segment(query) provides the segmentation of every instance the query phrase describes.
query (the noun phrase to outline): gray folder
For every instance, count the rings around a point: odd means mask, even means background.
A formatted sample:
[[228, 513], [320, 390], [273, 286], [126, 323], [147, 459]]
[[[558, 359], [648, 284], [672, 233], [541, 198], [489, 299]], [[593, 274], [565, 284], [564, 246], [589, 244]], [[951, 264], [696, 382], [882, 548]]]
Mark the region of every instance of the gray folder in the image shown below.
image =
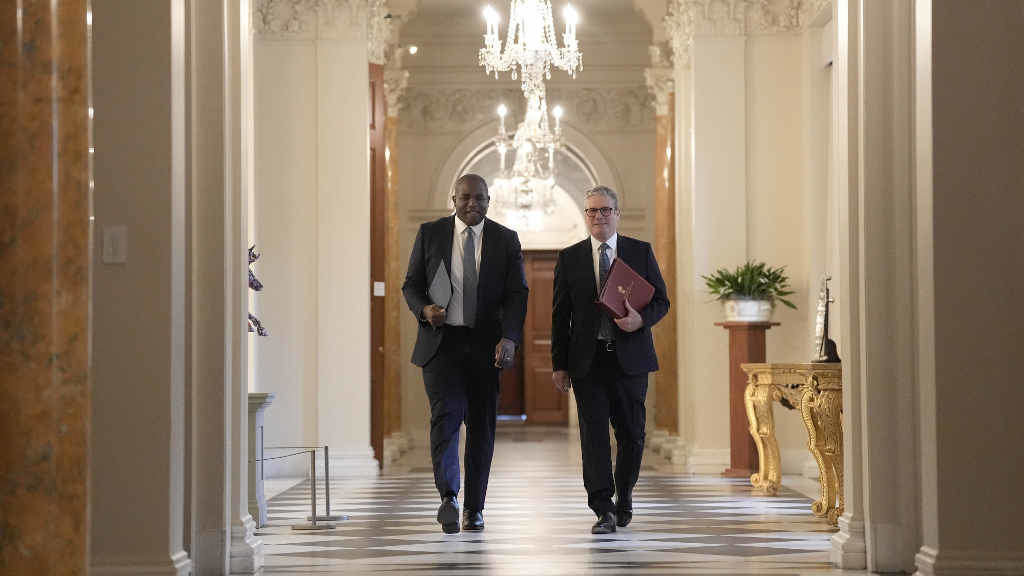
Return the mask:
[[433, 303], [442, 307], [447, 307], [450, 301], [452, 294], [452, 286], [443, 260], [439, 265], [430, 284], [428, 294]]

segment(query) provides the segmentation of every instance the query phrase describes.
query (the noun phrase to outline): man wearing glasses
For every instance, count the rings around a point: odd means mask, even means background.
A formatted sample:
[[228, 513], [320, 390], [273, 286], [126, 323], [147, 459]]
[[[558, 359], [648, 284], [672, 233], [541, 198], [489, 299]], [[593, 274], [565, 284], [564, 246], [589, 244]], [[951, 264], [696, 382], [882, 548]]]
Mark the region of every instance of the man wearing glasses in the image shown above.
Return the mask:
[[[483, 511], [493, 451], [500, 369], [511, 365], [522, 334], [528, 295], [520, 243], [516, 232], [485, 218], [489, 201], [486, 180], [473, 173], [458, 178], [453, 190], [454, 215], [422, 224], [416, 237], [402, 290], [408, 305], [420, 325], [411, 361], [421, 367], [431, 413], [430, 442], [435, 484], [442, 500], [436, 517], [445, 533], [459, 533], [459, 509], [457, 498], [460, 486], [459, 427], [466, 422], [465, 483], [463, 530], [474, 531], [484, 530]], [[437, 302], [439, 293], [448, 301]]]
[[[645, 399], [649, 372], [659, 369], [650, 328], [667, 313], [669, 302], [661, 273], [649, 243], [617, 234], [619, 215], [617, 194], [608, 187], [598, 186], [586, 192], [583, 206], [591, 237], [560, 251], [554, 274], [552, 325], [552, 378], [554, 386], [563, 393], [573, 387], [578, 408], [584, 485], [588, 495], [588, 504], [599, 518], [590, 531], [595, 534], [608, 534], [628, 525], [632, 518], [632, 491], [638, 477], [645, 438]], [[654, 287], [654, 294], [649, 304], [640, 312], [627, 305], [627, 316], [614, 320], [595, 304], [612, 262], [619, 257]], [[609, 420], [616, 436], [617, 452], [614, 477], [610, 459]]]

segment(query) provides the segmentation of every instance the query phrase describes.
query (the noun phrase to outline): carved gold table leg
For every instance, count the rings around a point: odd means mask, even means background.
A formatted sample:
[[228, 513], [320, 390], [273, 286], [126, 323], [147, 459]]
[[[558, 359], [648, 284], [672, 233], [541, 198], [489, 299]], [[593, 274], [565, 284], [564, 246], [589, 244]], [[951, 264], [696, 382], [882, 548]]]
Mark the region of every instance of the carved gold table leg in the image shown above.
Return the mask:
[[800, 405], [802, 418], [808, 433], [808, 448], [819, 466], [821, 487], [821, 498], [812, 505], [812, 511], [815, 516], [826, 518], [831, 525], [835, 526], [842, 511], [842, 451], [841, 390], [833, 389], [821, 389], [817, 377], [813, 377], [805, 388]]
[[748, 375], [748, 384], [744, 397], [750, 432], [755, 443], [758, 453], [758, 472], [752, 475], [750, 480], [754, 488], [763, 490], [770, 495], [777, 495], [781, 480], [781, 464], [778, 446], [775, 435], [775, 429], [771, 403], [779, 393], [771, 384], [759, 384], [757, 373]]

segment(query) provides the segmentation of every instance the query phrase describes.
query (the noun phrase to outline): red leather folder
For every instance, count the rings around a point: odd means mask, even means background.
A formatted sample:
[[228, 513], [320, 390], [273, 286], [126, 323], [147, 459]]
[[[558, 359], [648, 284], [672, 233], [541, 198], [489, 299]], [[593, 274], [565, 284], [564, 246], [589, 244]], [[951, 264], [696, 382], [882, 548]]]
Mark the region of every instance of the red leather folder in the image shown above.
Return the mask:
[[650, 302], [654, 293], [654, 287], [637, 273], [620, 258], [616, 258], [611, 265], [605, 285], [600, 294], [597, 304], [615, 318], [622, 318], [627, 315], [624, 302], [628, 298], [630, 304], [635, 310], [640, 311]]

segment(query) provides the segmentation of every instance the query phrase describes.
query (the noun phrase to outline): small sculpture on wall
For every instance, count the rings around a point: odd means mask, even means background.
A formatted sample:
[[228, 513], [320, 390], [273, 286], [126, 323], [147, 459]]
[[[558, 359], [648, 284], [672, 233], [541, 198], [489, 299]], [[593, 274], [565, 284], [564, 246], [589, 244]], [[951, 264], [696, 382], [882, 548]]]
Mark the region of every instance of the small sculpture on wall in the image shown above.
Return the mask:
[[813, 363], [840, 363], [836, 344], [829, 336], [829, 306], [834, 300], [830, 295], [830, 289], [828, 284], [831, 279], [829, 275], [823, 275], [818, 299], [815, 337], [814, 356]]
[[[255, 251], [255, 245], [249, 247], [248, 252], [248, 282], [249, 288], [256, 292], [262, 291], [263, 287], [262, 283], [257, 279], [252, 269], [252, 264], [259, 259], [261, 255]], [[259, 336], [268, 336], [269, 334], [262, 324], [260, 320], [250, 312], [248, 315], [248, 332], [254, 332]]]

